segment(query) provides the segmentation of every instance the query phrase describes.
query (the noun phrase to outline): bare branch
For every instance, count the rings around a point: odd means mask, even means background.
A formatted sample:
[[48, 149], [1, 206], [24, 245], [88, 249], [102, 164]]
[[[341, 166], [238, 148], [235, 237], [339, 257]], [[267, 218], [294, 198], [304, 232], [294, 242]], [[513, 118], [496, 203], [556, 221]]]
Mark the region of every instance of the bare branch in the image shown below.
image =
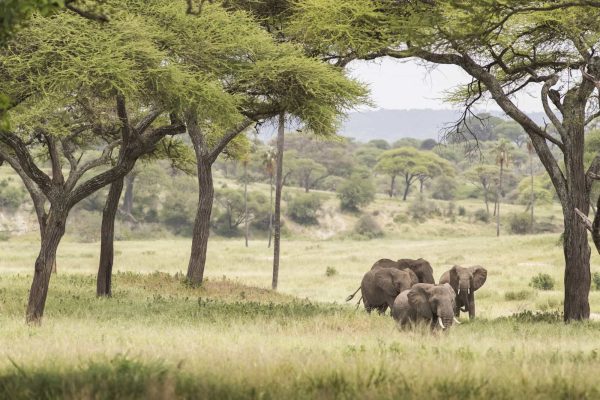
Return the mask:
[[587, 230], [588, 230], [591, 232], [593, 232], [593, 225], [591, 220], [582, 212], [577, 208], [575, 208], [575, 212], [581, 219]]

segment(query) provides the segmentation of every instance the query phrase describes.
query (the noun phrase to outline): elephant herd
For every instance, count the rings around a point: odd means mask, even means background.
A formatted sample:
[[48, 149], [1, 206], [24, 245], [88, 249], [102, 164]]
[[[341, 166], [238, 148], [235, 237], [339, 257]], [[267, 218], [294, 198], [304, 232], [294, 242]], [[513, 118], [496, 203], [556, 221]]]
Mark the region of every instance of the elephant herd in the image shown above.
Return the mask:
[[471, 319], [475, 317], [475, 305], [474, 292], [480, 288], [485, 282], [487, 277], [487, 270], [481, 266], [463, 267], [456, 265], [442, 274], [439, 284], [435, 284], [432, 266], [425, 260], [421, 258], [416, 260], [410, 259], [402, 259], [395, 261], [388, 259], [379, 259], [364, 276], [360, 287], [345, 300], [350, 301], [360, 289], [361, 299], [367, 312], [376, 310], [383, 315], [389, 307], [392, 317], [403, 327], [421, 322], [429, 323], [432, 329], [439, 325], [443, 330], [452, 326], [454, 322], [459, 323], [457, 319], [461, 311], [468, 312]]

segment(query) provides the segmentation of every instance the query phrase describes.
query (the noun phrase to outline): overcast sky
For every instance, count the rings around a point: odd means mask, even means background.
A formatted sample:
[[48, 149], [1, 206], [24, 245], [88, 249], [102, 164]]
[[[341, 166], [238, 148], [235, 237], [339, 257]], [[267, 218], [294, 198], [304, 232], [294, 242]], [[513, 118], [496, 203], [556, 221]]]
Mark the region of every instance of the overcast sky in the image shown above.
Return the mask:
[[[375, 108], [396, 109], [415, 109], [424, 108], [443, 109], [454, 108], [443, 100], [446, 91], [450, 90], [458, 84], [466, 84], [471, 80], [459, 67], [444, 65], [434, 67], [413, 61], [403, 61], [386, 58], [371, 62], [359, 61], [351, 63], [349, 67], [352, 76], [369, 85], [372, 99], [375, 103]], [[526, 112], [533, 112], [542, 110], [539, 100], [536, 96], [524, 94], [517, 98], [518, 105]], [[499, 110], [492, 100], [480, 104], [477, 108], [482, 111], [489, 110]]]

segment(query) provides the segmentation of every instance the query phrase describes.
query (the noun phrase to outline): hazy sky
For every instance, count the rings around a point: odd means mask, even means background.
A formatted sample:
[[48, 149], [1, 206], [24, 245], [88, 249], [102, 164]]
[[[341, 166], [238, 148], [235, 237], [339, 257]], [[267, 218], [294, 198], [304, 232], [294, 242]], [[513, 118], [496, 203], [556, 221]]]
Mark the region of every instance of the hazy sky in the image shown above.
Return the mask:
[[[468, 83], [470, 79], [459, 67], [444, 65], [434, 67], [413, 61], [401, 61], [388, 58], [370, 62], [360, 61], [349, 64], [351, 75], [368, 84], [371, 90], [371, 97], [375, 103], [375, 108], [396, 109], [426, 108], [443, 109], [454, 108], [449, 104], [443, 102], [445, 92], [460, 84]], [[539, 96], [523, 94], [516, 99], [519, 106], [527, 112], [538, 111], [542, 110], [539, 100]], [[499, 110], [492, 100], [480, 103], [478, 110]]]

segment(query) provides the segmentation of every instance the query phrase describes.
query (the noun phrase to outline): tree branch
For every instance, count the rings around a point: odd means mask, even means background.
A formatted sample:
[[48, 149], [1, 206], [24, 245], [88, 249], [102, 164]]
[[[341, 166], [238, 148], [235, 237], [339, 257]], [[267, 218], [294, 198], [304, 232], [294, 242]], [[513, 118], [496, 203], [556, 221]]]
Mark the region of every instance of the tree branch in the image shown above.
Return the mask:
[[219, 142], [214, 148], [209, 151], [208, 158], [209, 162], [212, 163], [216, 160], [219, 155], [225, 148], [235, 137], [246, 129], [255, 122], [251, 118], [246, 118], [241, 122], [230, 130], [226, 132]]

